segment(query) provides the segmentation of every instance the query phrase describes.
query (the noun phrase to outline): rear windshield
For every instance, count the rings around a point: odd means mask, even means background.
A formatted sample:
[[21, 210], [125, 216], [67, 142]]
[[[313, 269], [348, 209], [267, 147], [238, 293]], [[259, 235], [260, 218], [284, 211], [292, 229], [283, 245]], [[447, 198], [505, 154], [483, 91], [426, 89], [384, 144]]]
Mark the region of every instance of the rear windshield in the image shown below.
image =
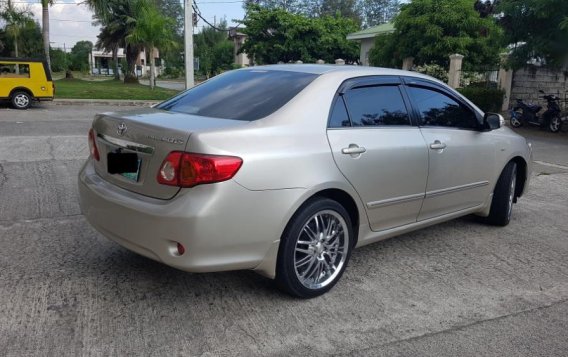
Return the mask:
[[280, 108], [295, 96], [318, 76], [314, 74], [284, 71], [252, 70], [244, 70], [232, 71], [216, 77], [181, 94], [157, 106], [158, 109], [217, 118], [242, 120], [243, 121], [253, 121], [268, 116]]

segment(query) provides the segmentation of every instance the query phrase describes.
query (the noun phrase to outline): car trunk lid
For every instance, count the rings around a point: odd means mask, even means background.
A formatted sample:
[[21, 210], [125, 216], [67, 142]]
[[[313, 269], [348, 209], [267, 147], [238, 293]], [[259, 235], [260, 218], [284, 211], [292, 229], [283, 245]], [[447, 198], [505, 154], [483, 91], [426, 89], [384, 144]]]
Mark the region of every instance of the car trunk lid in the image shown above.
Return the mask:
[[[172, 199], [181, 188], [159, 184], [157, 180], [157, 175], [164, 160], [171, 151], [187, 151], [187, 142], [192, 133], [198, 131], [211, 130], [246, 124], [246, 122], [233, 120], [210, 118], [171, 112], [150, 108], [146, 108], [133, 111], [98, 114], [93, 123], [93, 128], [100, 157], [100, 161], [95, 161], [95, 169], [97, 174], [109, 182], [124, 189], [150, 197], [162, 199]], [[123, 154], [130, 154], [128, 159], [137, 160], [135, 169], [125, 173], [112, 173], [118, 157], [122, 158], [128, 156]]]

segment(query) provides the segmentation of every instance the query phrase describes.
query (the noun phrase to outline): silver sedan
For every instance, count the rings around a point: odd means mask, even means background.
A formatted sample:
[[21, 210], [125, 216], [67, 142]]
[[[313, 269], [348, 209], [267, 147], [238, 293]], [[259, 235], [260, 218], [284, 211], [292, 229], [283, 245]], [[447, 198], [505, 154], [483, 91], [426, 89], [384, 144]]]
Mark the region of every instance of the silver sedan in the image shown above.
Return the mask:
[[386, 69], [343, 66], [281, 65], [235, 70], [216, 77], [150, 109], [96, 115], [89, 133], [90, 156], [79, 174], [80, 203], [87, 220], [105, 236], [132, 251], [181, 270], [196, 272], [250, 269], [276, 280], [279, 287], [298, 297], [313, 297], [325, 293], [337, 283], [346, 267], [353, 248], [468, 214], [477, 214], [488, 223], [501, 226], [509, 224], [513, 204], [526, 190], [531, 169], [531, 148], [527, 141], [507, 128], [498, 114], [485, 114], [458, 93], [437, 80], [411, 72]]

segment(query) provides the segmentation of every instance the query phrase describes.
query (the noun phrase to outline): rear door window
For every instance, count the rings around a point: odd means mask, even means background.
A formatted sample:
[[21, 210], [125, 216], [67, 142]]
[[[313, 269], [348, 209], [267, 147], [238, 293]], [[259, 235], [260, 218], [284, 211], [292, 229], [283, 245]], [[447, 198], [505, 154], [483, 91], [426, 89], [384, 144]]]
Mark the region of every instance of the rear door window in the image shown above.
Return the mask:
[[268, 116], [280, 108], [294, 97], [318, 76], [317, 74], [286, 71], [262, 70], [250, 70], [232, 71], [216, 77], [181, 94], [157, 106], [158, 109], [216, 118], [252, 121]]
[[356, 88], [349, 90], [344, 96], [348, 111], [351, 119], [351, 123], [353, 127], [392, 126], [411, 125], [408, 113], [398, 85], [382, 85]]
[[344, 100], [342, 96], [338, 96], [332, 109], [329, 122], [329, 127], [332, 128], [350, 127], [351, 123], [346, 109]]

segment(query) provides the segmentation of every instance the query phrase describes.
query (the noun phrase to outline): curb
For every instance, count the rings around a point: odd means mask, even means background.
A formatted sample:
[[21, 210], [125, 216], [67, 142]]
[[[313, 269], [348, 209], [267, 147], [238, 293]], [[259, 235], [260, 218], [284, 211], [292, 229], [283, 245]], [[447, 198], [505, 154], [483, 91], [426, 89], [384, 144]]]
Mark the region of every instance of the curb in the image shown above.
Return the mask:
[[159, 103], [163, 101], [145, 100], [126, 100], [86, 99], [55, 99], [49, 103], [53, 105], [102, 105], [125, 106], [136, 106], [149, 107]]

